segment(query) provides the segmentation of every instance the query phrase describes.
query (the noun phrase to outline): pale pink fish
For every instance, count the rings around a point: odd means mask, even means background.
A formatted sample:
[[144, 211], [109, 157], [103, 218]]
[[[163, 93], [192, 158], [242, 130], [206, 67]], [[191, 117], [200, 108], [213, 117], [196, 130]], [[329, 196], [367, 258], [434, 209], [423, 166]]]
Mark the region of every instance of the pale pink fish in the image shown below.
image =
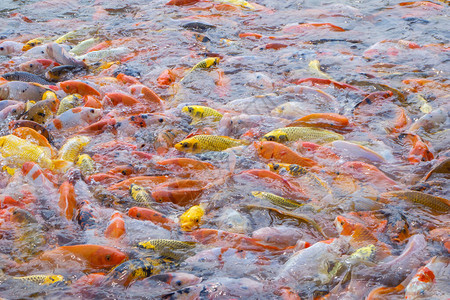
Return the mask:
[[385, 162], [385, 159], [381, 155], [370, 149], [361, 145], [356, 144], [351, 142], [339, 140], [340, 141], [334, 141], [326, 146], [331, 146], [332, 150], [337, 154], [345, 158], [350, 158], [348, 159], [355, 160], [366, 161], [370, 163], [376, 162], [381, 163]]
[[[10, 105], [6, 107], [0, 111], [0, 121], [5, 120], [8, 116], [17, 117], [25, 111], [25, 106], [26, 106], [24, 102], [19, 102], [19, 103], [11, 105]], [[2, 100], [0, 103], [3, 102]]]
[[176, 289], [182, 288], [182, 287], [194, 285], [200, 283], [203, 279], [192, 274], [180, 272], [173, 272], [171, 273], [165, 273], [154, 275], [144, 280], [146, 281], [150, 281], [150, 280], [167, 283], [171, 288]]
[[102, 109], [96, 109], [88, 107], [77, 107], [64, 112], [48, 123], [47, 128], [49, 130], [59, 130], [71, 128], [79, 126], [85, 126], [97, 121], [101, 118], [102, 113]]
[[51, 68], [55, 66], [61, 65], [52, 60], [46, 59], [35, 59], [23, 63], [19, 65], [19, 70], [22, 71], [29, 72], [37, 75], [41, 75], [45, 73], [47, 69]]
[[30, 183], [31, 183], [36, 187], [42, 188], [45, 190], [52, 190], [56, 191], [56, 185], [49, 179], [47, 177], [44, 172], [38, 164], [30, 161], [31, 162], [25, 162], [22, 166], [21, 170], [24, 177], [28, 179]]
[[328, 242], [318, 242], [307, 248], [301, 250], [293, 254], [285, 264], [281, 268], [279, 274], [275, 277], [275, 281], [281, 284], [294, 284], [300, 287], [303, 285], [307, 286], [307, 284], [325, 282], [328, 280], [328, 263], [337, 262], [340, 258], [348, 250], [348, 245], [343, 239], [336, 239], [330, 243]]
[[[405, 299], [413, 299], [425, 297], [432, 297], [431, 289], [436, 285], [439, 280], [443, 281], [443, 283], [447, 285], [447, 292], [448, 290], [448, 277], [444, 275], [450, 273], [450, 261], [448, 257], [438, 257], [434, 256], [428, 264], [420, 268], [414, 276], [406, 287], [405, 294]], [[440, 291], [443, 290], [439, 288]]]
[[18, 100], [29, 101], [27, 100], [40, 101], [44, 93], [50, 89], [42, 85], [36, 83], [32, 83], [17, 81], [11, 81], [0, 85], [0, 100], [9, 99], [14, 100]]
[[5, 41], [1, 43], [0, 44], [0, 55], [8, 56], [20, 53], [22, 52], [22, 47], [25, 45], [22, 43], [11, 41]]
[[278, 226], [274, 227], [264, 227], [257, 230], [252, 233], [252, 237], [259, 240], [263, 241], [265, 243], [276, 245], [282, 247], [295, 246], [298, 240], [304, 236], [303, 231], [297, 228], [282, 226]]
[[49, 57], [57, 62], [62, 65], [70, 65], [79, 67], [83, 68], [87, 67], [85, 63], [83, 61], [75, 59], [74, 57], [59, 44], [55, 43], [51, 43], [47, 45], [46, 49], [46, 53]]

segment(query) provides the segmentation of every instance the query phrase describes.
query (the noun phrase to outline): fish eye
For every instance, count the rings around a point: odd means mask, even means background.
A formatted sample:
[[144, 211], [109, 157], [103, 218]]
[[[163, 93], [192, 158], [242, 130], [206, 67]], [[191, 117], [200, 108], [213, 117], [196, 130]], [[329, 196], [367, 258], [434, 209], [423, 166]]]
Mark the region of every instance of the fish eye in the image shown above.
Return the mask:
[[158, 119], [159, 122], [161, 123], [165, 120], [162, 118]]
[[33, 64], [29, 64], [29, 67], [32, 68], [33, 68]]
[[194, 221], [195, 223], [199, 223], [199, 218], [195, 218]]
[[193, 111], [193, 108], [192, 107], [188, 107], [189, 114], [190, 113], [194, 112]]
[[4, 47], [0, 47], [0, 51], [3, 51], [4, 49]]
[[136, 215], [137, 218], [140, 218], [141, 216], [140, 212], [139, 211]]
[[30, 46], [34, 47], [35, 45], [35, 43], [30, 43]]
[[111, 254], [110, 256], [109, 254], [105, 256], [106, 260], [109, 261], [111, 260]]
[[92, 110], [91, 108], [90, 113], [94, 113], [95, 112], [93, 108]]
[[185, 142], [186, 143], [182, 143], [182, 145], [184, 148], [188, 148], [189, 147], [189, 143]]
[[339, 223], [343, 226], [345, 223], [346, 222], [342, 221]]
[[175, 280], [175, 285], [178, 286], [182, 286], [182, 284], [181, 280], [177, 280], [176, 282]]

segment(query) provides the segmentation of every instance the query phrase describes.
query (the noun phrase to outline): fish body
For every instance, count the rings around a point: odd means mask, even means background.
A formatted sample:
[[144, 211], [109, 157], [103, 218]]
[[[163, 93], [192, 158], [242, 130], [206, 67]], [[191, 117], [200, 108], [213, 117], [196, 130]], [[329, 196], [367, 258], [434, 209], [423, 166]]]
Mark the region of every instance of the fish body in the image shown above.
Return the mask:
[[272, 202], [275, 205], [283, 207], [287, 209], [295, 209], [303, 205], [295, 201], [267, 192], [255, 191], [251, 191], [252, 195], [258, 198]]
[[12, 277], [12, 279], [17, 280], [31, 282], [40, 285], [51, 285], [57, 283], [64, 282], [65, 278], [61, 275], [29, 275], [31, 276], [17, 277]]
[[201, 224], [202, 218], [205, 213], [204, 208], [200, 205], [195, 205], [190, 208], [180, 216], [179, 220], [180, 224], [182, 230], [187, 231], [191, 231], [195, 228], [196, 228]]
[[190, 74], [194, 71], [198, 69], [207, 69], [218, 64], [220, 60], [220, 58], [218, 57], [209, 57], [203, 60], [198, 63], [188, 71], [180, 81], [180, 83]]
[[432, 298], [431, 292], [428, 296], [428, 291], [432, 289], [438, 282], [443, 280], [447, 284], [448, 279], [446, 275], [448, 271], [450, 261], [449, 261], [448, 257], [439, 257], [435, 256], [424, 266], [421, 267], [407, 285], [405, 289], [405, 299], [422, 299], [427, 296]]
[[58, 153], [58, 159], [66, 161], [71, 162], [73, 163], [83, 149], [91, 140], [92, 139], [86, 136], [77, 136], [67, 140], [67, 141], [60, 149]]
[[76, 107], [65, 112], [61, 114], [52, 120], [47, 126], [47, 130], [62, 130], [78, 126], [88, 125], [88, 124], [98, 120], [101, 116], [102, 110], [100, 109], [96, 109], [88, 107]]
[[82, 96], [78, 94], [73, 94], [65, 97], [61, 100], [56, 114], [59, 115], [68, 110], [79, 106], [82, 104]]
[[307, 248], [294, 253], [282, 267], [279, 273], [274, 279], [284, 284], [289, 283], [293, 283], [304, 284], [308, 282], [313, 282], [320, 283], [328, 281], [328, 264], [331, 262], [336, 262], [338, 258], [342, 255], [342, 250], [345, 249], [345, 245], [341, 245], [338, 240], [334, 240], [332, 243], [318, 242]]
[[236, 139], [225, 136], [203, 135], [197, 135], [190, 138], [184, 140], [178, 143], [173, 146], [178, 150], [184, 152], [199, 153], [209, 151], [222, 151], [229, 148], [239, 146], [246, 145], [248, 142]]
[[288, 171], [291, 176], [298, 177], [303, 176], [307, 178], [309, 182], [313, 184], [322, 189], [325, 189], [327, 193], [331, 194], [332, 192], [328, 186], [328, 185], [315, 175], [311, 172], [310, 173], [307, 169], [296, 164], [273, 163], [269, 163], [268, 165], [271, 171], [278, 173], [282, 168]]
[[29, 72], [21, 71], [14, 71], [16, 72], [5, 73], [0, 76], [9, 81], [33, 82], [44, 85], [51, 85], [51, 83], [43, 78], [39, 76]]
[[150, 221], [168, 230], [171, 230], [177, 225], [176, 222], [161, 213], [151, 209], [139, 207], [133, 207], [129, 209], [128, 214], [131, 218]]
[[105, 59], [116, 60], [122, 56], [123, 56], [131, 52], [127, 47], [117, 47], [119, 48], [114, 48], [108, 49], [89, 52], [83, 55], [79, 56], [77, 56], [77, 59], [84, 61], [88, 63], [94, 63]]
[[110, 221], [105, 231], [105, 237], [112, 239], [118, 239], [122, 237], [126, 232], [125, 231], [125, 224], [121, 213], [120, 212], [116, 212], [111, 216]]
[[243, 214], [236, 210], [228, 208], [221, 213], [217, 220], [217, 224], [219, 228], [230, 232], [246, 234], [250, 226], [250, 221]]
[[75, 93], [79, 94], [83, 96], [91, 95], [99, 97], [101, 96], [99, 92], [93, 87], [89, 84], [85, 82], [76, 80], [66, 80], [68, 81], [60, 82], [59, 85], [64, 91], [65, 92], [69, 94], [75, 94]]
[[314, 160], [301, 156], [296, 152], [291, 149], [285, 145], [276, 142], [264, 141], [259, 142], [254, 142], [253, 144], [259, 156], [266, 159], [275, 160], [279, 161], [283, 163], [291, 164], [295, 164], [299, 165], [303, 167], [312, 167], [318, 164]]
[[66, 181], [60, 185], [59, 192], [60, 196], [59, 198], [58, 205], [60, 209], [60, 213], [61, 215], [66, 217], [67, 220], [72, 221], [73, 217], [74, 217], [77, 203], [76, 198], [74, 187], [69, 181]]
[[95, 163], [92, 159], [88, 154], [81, 154], [83, 155], [79, 155], [77, 160], [76, 164], [80, 169], [83, 175], [86, 177], [95, 173]]
[[213, 121], [220, 121], [220, 120], [223, 116], [223, 115], [214, 109], [213, 109], [209, 107], [197, 105], [189, 105], [191, 106], [186, 106], [182, 108], [182, 112], [186, 113], [192, 117], [192, 123], [190, 124], [195, 124], [205, 118], [212, 118]]
[[45, 72], [45, 76], [46, 80], [48, 80], [52, 82], [57, 82], [66, 80], [69, 77], [74, 77], [72, 76], [76, 73], [82, 72], [83, 68], [82, 66], [74, 65], [61, 65], [53, 67]]
[[19, 81], [11, 81], [0, 85], [0, 100], [6, 99], [27, 101], [28, 100], [41, 101], [43, 94], [49, 89], [37, 83], [31, 83]]
[[14, 135], [8, 135], [6, 136], [0, 137], [0, 151], [1, 155], [14, 165], [19, 166], [28, 161], [32, 161], [37, 163], [43, 168], [53, 169], [54, 166], [47, 152], [37, 145], [26, 140], [20, 138]]
[[273, 141], [283, 143], [290, 141], [296, 141], [300, 139], [306, 141], [322, 144], [327, 142], [331, 142], [337, 140], [343, 140], [343, 136], [337, 133], [330, 131], [318, 128], [306, 127], [288, 127], [284, 128], [280, 128], [272, 131], [263, 136], [262, 141]]
[[50, 59], [51, 59], [62, 65], [69, 65], [76, 66], [82, 68], [87, 68], [86, 64], [82, 61], [76, 59], [63, 47], [57, 43], [49, 43], [46, 47], [46, 53]]
[[138, 247], [154, 251], [159, 254], [163, 256], [175, 259], [179, 259], [190, 253], [189, 249], [190, 250], [196, 247], [196, 242], [180, 241], [176, 240], [164, 239], [154, 239], [138, 243]]
[[51, 116], [56, 113], [59, 104], [59, 100], [57, 99], [47, 99], [49, 100], [44, 100], [40, 101], [35, 104], [20, 117], [22, 118], [20, 119], [33, 121], [40, 124], [44, 124], [47, 120]]
[[145, 188], [139, 185], [132, 183], [130, 186], [130, 194], [135, 201], [141, 205], [145, 207], [151, 208], [150, 202], [151, 203], [152, 202], [152, 198], [150, 194], [145, 190]]
[[388, 192], [381, 195], [382, 198], [386, 197], [390, 198], [393, 197], [398, 198], [417, 203], [427, 206], [437, 211], [442, 212], [450, 212], [450, 201], [447, 199], [441, 197], [435, 196], [420, 192], [416, 191], [411, 191], [407, 190], [405, 191], [398, 191]]
[[[9, 105], [1, 110], [0, 113], [0, 120], [4, 120], [7, 118], [16, 118], [23, 114], [25, 112], [26, 108], [26, 104], [24, 102], [20, 102], [16, 104]], [[0, 101], [1, 102], [6, 101], [4, 100], [2, 101]]]
[[64, 267], [64, 266], [71, 261], [83, 264], [86, 266], [85, 270], [110, 268], [119, 264], [128, 259], [127, 255], [120, 251], [114, 248], [105, 246], [89, 244], [84, 244], [80, 245], [63, 246], [43, 253], [38, 257], [42, 261], [46, 261], [56, 266]]
[[255, 10], [255, 7], [248, 2], [244, 0], [214, 0], [214, 2], [226, 4], [234, 5], [246, 10]]
[[30, 40], [27, 42], [25, 44], [22, 48], [22, 51], [28, 51], [28, 50], [37, 46], [42, 45], [45, 40], [45, 38], [35, 38], [31, 40]]
[[77, 44], [76, 46], [69, 50], [69, 53], [73, 55], [80, 55], [85, 52], [97, 43], [99, 39], [97, 38], [89, 38], [91, 39], [87, 39]]
[[38, 75], [43, 75], [48, 68], [52, 68], [56, 66], [59, 66], [59, 63], [49, 59], [36, 59], [34, 60], [28, 61], [23, 63], [19, 65], [19, 70], [25, 72], [27, 72]]
[[0, 44], [0, 55], [6, 56], [10, 56], [21, 52], [24, 45], [25, 44], [17, 42], [11, 41], [5, 41], [1, 43]]
[[196, 64], [190, 71], [191, 72], [197, 69], [202, 68], [209, 68], [218, 64], [220, 60], [220, 58], [218, 57], [209, 57], [205, 59]]
[[160, 263], [155, 260], [150, 259], [146, 258], [139, 258], [126, 261], [115, 267], [106, 275], [103, 281], [105, 283], [114, 285], [121, 284], [126, 287], [130, 285], [133, 282], [159, 273], [161, 269]]

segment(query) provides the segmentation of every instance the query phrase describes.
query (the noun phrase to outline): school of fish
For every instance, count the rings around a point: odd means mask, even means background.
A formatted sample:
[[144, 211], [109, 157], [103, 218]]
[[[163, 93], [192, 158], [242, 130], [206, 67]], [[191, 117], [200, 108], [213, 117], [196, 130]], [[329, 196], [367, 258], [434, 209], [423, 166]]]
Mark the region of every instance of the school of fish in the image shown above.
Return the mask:
[[0, 10], [0, 256], [0, 299], [324, 299], [450, 299], [450, 111], [448, 1], [333, 1], [207, 0], [109, 1], [7, 1]]

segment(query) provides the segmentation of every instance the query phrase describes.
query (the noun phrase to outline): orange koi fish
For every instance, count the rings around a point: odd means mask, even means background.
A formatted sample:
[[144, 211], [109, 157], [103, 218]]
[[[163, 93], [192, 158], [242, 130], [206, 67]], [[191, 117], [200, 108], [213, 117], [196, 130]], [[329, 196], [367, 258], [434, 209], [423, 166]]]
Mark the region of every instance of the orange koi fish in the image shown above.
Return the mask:
[[151, 222], [164, 228], [168, 230], [171, 230], [177, 226], [177, 223], [171, 219], [161, 213], [151, 209], [139, 207], [131, 207], [128, 212], [128, 216], [129, 216], [135, 219], [151, 221]]
[[105, 231], [105, 237], [112, 239], [118, 239], [122, 237], [125, 233], [125, 224], [122, 216], [120, 212], [115, 212], [111, 217], [110, 221]]

